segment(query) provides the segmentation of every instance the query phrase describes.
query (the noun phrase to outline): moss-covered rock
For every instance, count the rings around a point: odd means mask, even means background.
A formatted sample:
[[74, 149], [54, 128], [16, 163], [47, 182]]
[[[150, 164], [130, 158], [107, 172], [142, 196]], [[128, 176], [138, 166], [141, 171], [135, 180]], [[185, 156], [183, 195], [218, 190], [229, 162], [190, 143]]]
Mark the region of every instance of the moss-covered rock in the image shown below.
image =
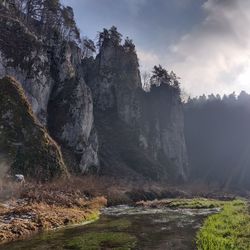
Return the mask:
[[30, 105], [27, 101], [22, 88], [13, 78], [6, 77], [0, 80], [0, 151], [12, 162], [10, 168], [11, 174], [20, 173], [32, 178], [43, 181], [49, 180], [68, 174], [59, 148], [57, 145], [48, 134], [45, 128], [39, 124], [32, 112]]

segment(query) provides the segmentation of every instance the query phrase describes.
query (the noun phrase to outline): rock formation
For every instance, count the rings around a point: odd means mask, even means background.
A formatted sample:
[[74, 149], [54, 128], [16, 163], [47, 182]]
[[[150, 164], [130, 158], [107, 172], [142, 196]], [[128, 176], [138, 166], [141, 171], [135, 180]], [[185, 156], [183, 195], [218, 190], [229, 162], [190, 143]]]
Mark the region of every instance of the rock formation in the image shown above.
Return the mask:
[[67, 171], [62, 158], [61, 152], [58, 146], [49, 135], [45, 129], [39, 124], [33, 113], [21, 87], [16, 81], [9, 77], [6, 77], [0, 80], [0, 151], [3, 155], [11, 164], [9, 171], [14, 174], [23, 173], [28, 177], [45, 181], [60, 177], [63, 175], [67, 176]]
[[50, 10], [39, 18], [37, 16], [47, 9], [43, 8], [34, 16], [27, 18], [20, 8], [15, 3], [13, 7], [0, 6], [0, 77], [10, 75], [20, 82], [34, 113], [41, 125], [45, 126], [54, 140], [60, 145], [66, 165], [72, 173], [83, 173], [95, 171], [100, 167], [101, 173], [109, 175], [139, 177], [167, 180], [187, 179], [187, 160], [185, 144], [183, 133], [183, 114], [179, 91], [172, 86], [160, 82], [159, 86], [154, 86], [149, 93], [143, 90], [140, 76], [138, 60], [132, 40], [126, 39], [124, 45], [121, 45], [121, 36], [114, 27], [102, 33], [99, 43], [99, 52], [96, 58], [82, 58], [82, 52], [80, 48], [79, 33], [75, 24], [71, 7], [55, 6], [56, 12]]
[[94, 100], [95, 112], [95, 119], [100, 141], [100, 159], [103, 167], [101, 171], [107, 174], [122, 175], [134, 174], [157, 179], [166, 179], [171, 180], [186, 179], [187, 175], [187, 159], [184, 135], [183, 130], [184, 124], [182, 106], [180, 99], [179, 92], [173, 87], [163, 84], [153, 87], [150, 92], [145, 92], [142, 87], [137, 56], [134, 48], [127, 48], [125, 45], [115, 44], [110, 36], [103, 43], [95, 60], [93, 59], [86, 59], [83, 63], [85, 74], [85, 78], [92, 91]]
[[[47, 126], [55, 140], [60, 144], [65, 155], [65, 159], [72, 168], [79, 172], [84, 172], [89, 168], [94, 167], [98, 167], [99, 163], [97, 154], [98, 148], [97, 136], [95, 132], [93, 120], [93, 108], [92, 97], [89, 89], [83, 79], [80, 67], [81, 57], [81, 51], [78, 45], [78, 35], [76, 31], [76, 27], [74, 23], [67, 31], [72, 36], [66, 37], [59, 33], [59, 27], [52, 28], [46, 33], [43, 28], [44, 24], [35, 20], [31, 21], [27, 24], [17, 14], [20, 10], [9, 10], [0, 5], [0, 30], [1, 34], [0, 45], [0, 77], [10, 75], [20, 82], [31, 105], [33, 112], [38, 118], [42, 125]], [[71, 8], [66, 8], [62, 7], [58, 10], [62, 12], [64, 17], [73, 18], [73, 13]]]

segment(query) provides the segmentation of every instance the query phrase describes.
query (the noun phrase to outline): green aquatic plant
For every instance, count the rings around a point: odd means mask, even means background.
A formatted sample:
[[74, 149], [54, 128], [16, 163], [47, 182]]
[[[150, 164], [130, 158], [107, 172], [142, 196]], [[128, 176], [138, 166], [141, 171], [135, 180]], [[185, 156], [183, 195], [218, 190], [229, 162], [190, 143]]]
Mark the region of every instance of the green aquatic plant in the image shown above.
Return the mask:
[[241, 200], [234, 200], [236, 201], [226, 202], [224, 205], [220, 213], [211, 216], [206, 219], [204, 224], [201, 229], [198, 233], [196, 242], [199, 250], [250, 250], [250, 217], [248, 205], [247, 201]]
[[127, 220], [129, 219], [123, 218], [113, 219], [111, 220], [108, 218], [104, 219], [103, 219], [102, 223], [96, 224], [91, 225], [94, 227], [103, 228], [115, 228], [117, 230], [123, 230], [131, 226], [131, 221]]
[[90, 232], [92, 233], [87, 233], [72, 239], [67, 243], [66, 244], [66, 249], [87, 250], [109, 249], [120, 250], [127, 250], [132, 249], [135, 247], [136, 243], [136, 238], [127, 233], [115, 232]]

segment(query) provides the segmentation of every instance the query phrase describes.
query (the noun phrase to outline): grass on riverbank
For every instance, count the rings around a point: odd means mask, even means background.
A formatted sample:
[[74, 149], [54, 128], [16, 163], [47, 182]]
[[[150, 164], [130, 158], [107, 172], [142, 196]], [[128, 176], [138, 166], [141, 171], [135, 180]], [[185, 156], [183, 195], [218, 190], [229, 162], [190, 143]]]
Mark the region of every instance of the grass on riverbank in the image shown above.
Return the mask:
[[186, 199], [180, 199], [176, 198], [178, 199], [168, 199], [149, 201], [144, 201], [136, 202], [137, 206], [141, 206], [151, 208], [157, 208], [166, 207], [174, 209], [180, 208], [197, 209], [206, 209], [217, 208], [221, 208], [224, 206], [225, 202], [226, 201], [222, 201], [213, 199], [200, 198]]
[[234, 200], [236, 201], [226, 202], [225, 203], [220, 213], [211, 216], [206, 219], [204, 224], [197, 236], [197, 244], [198, 250], [250, 250], [250, 217], [248, 203], [242, 200]]

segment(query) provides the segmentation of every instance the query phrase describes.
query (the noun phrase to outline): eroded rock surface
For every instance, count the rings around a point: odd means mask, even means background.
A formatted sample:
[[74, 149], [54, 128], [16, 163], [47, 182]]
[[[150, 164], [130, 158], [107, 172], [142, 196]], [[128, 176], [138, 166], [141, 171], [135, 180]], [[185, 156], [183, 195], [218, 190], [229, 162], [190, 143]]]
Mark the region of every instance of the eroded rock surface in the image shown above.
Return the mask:
[[44, 127], [39, 124], [33, 113], [29, 104], [19, 83], [10, 77], [6, 77], [0, 80], [0, 150], [3, 154], [2, 157], [5, 157], [11, 163], [9, 171], [14, 174], [21, 173], [25, 174], [25, 176], [44, 181], [51, 180], [68, 174], [60, 150], [58, 146], [49, 135]]
[[163, 84], [157, 87], [152, 87], [151, 92], [145, 92], [142, 87], [137, 56], [135, 50], [128, 50], [122, 45], [115, 45], [111, 42], [107, 42], [100, 48], [100, 52], [95, 59], [87, 59], [83, 62], [83, 66], [85, 73], [85, 78], [93, 93], [95, 112], [96, 124], [100, 141], [100, 159], [103, 167], [102, 171], [107, 174], [112, 173], [115, 175], [140, 175], [157, 179], [169, 179], [174, 180], [187, 178], [187, 156], [183, 129], [184, 125], [182, 105], [180, 99], [179, 92], [175, 89], [169, 86]]
[[[44, 23], [34, 20], [27, 25], [18, 15], [14, 16], [17, 10], [13, 11], [7, 9], [2, 6], [0, 9], [0, 30], [1, 34], [0, 45], [0, 77], [10, 75], [19, 81], [23, 87], [26, 95], [34, 113], [42, 125], [48, 127], [49, 131], [52, 136], [61, 146], [67, 164], [75, 171], [84, 173], [93, 167], [95, 169], [99, 167], [98, 152], [98, 141], [94, 126], [92, 94], [90, 90], [85, 83], [80, 69], [81, 57], [81, 51], [79, 47], [79, 35], [75, 30], [77, 29], [74, 23], [68, 29], [68, 33], [72, 35], [66, 38], [59, 33], [59, 28], [51, 28], [45, 33]], [[60, 11], [68, 17], [73, 18], [73, 14], [72, 9], [61, 7]]]

